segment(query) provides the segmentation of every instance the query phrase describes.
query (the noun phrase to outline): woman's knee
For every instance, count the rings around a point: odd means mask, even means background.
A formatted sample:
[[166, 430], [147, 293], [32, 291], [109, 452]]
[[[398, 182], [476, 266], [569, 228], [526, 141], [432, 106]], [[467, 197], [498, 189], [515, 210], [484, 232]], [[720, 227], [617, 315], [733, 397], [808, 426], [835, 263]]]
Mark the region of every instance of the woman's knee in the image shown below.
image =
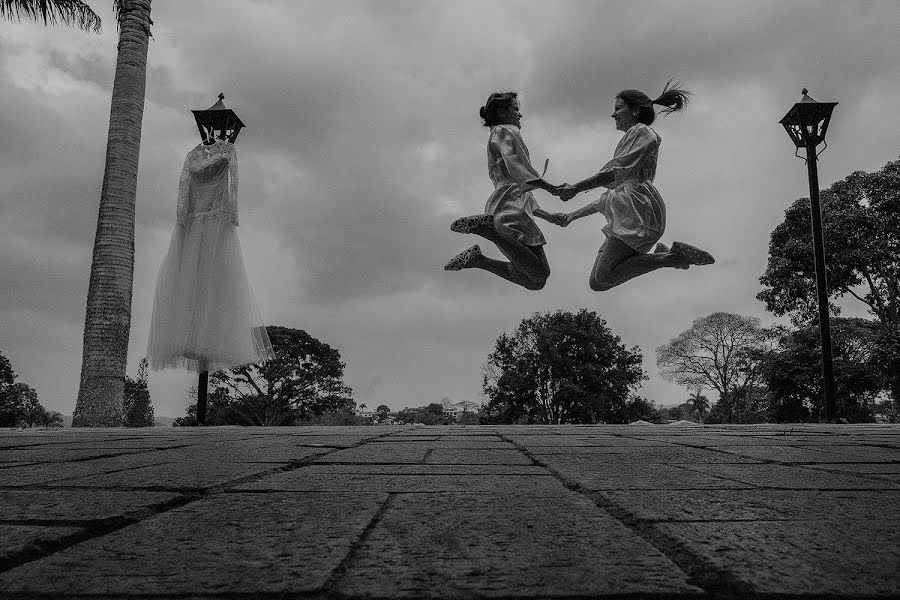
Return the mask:
[[546, 284], [546, 279], [531, 279], [529, 278], [527, 282], [524, 286], [527, 289], [535, 291], [540, 290], [544, 288]]
[[591, 290], [599, 292], [608, 291], [615, 285], [603, 278], [599, 278], [593, 274], [589, 279], [589, 286]]

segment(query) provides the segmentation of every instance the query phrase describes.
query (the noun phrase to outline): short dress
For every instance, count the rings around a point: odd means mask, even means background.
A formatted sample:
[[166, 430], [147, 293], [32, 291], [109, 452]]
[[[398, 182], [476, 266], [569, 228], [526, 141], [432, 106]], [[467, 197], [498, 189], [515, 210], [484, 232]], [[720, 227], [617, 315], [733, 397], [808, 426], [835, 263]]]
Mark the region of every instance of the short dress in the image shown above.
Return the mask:
[[489, 175], [495, 187], [485, 206], [485, 214], [493, 215], [495, 228], [525, 245], [538, 246], [546, 244], [546, 240], [534, 220], [533, 212], [540, 208], [531, 191], [534, 186], [526, 185], [527, 181], [539, 179], [541, 175], [531, 165], [528, 149], [523, 141], [518, 127], [510, 124], [500, 124], [491, 128], [487, 149]]
[[640, 122], [628, 129], [617, 145], [613, 159], [604, 165], [599, 172], [612, 172], [616, 177], [607, 187], [611, 188], [590, 204], [609, 221], [603, 230], [605, 236], [617, 238], [639, 253], [648, 253], [664, 234], [666, 223], [666, 208], [662, 198], [653, 184], [655, 176], [661, 137], [650, 127]]

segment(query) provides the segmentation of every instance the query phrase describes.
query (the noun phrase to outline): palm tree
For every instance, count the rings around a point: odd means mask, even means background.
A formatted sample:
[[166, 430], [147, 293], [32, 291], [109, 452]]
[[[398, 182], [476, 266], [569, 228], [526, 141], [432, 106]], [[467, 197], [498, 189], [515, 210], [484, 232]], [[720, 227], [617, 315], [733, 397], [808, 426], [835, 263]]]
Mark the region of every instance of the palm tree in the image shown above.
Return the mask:
[[0, 0], [0, 18], [21, 20], [23, 16], [34, 21], [42, 20], [45, 25], [60, 23], [70, 26], [75, 26], [86, 31], [91, 30], [98, 34], [101, 26], [100, 19], [85, 2], [77, 0]]
[[134, 260], [135, 199], [146, 81], [146, 69], [151, 23], [151, 0], [115, 0], [114, 5], [119, 31], [118, 52], [112, 94], [107, 149], [87, 299], [80, 386], [73, 418], [73, 426], [122, 426], [124, 385], [130, 329]]
[[[73, 417], [73, 426], [118, 426], [122, 424], [124, 387], [130, 326], [134, 260], [135, 196], [146, 81], [146, 66], [151, 24], [151, 0], [112, 0], [119, 30], [118, 54], [112, 94], [107, 150], [87, 300], [81, 377], [78, 397]], [[59, 22], [86, 30], [100, 31], [100, 19], [85, 2], [78, 0], [0, 0], [0, 18], [42, 20], [45, 25]]]
[[702, 388], [698, 387], [694, 393], [690, 395], [689, 400], [692, 410], [698, 414], [700, 424], [703, 424], [703, 415], [709, 408], [709, 401], [707, 397], [701, 394]]

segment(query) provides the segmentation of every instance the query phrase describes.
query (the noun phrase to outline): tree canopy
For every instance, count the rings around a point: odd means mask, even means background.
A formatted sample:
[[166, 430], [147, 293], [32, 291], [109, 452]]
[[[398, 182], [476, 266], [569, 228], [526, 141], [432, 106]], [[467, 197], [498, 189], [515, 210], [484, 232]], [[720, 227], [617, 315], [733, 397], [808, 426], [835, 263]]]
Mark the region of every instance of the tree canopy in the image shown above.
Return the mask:
[[[880, 171], [872, 173], [857, 171], [821, 192], [821, 203], [827, 277], [830, 298], [850, 296], [863, 303], [882, 326], [876, 341], [881, 357], [879, 367], [888, 378], [895, 405], [900, 409], [900, 160], [887, 163]], [[767, 269], [759, 281], [765, 288], [757, 295], [776, 316], [788, 315], [798, 327], [817, 322], [817, 297], [810, 224], [810, 202], [808, 198], [799, 198], [786, 210], [784, 220], [771, 234]], [[830, 311], [836, 315], [840, 312], [833, 304]]]
[[[351, 397], [352, 389], [343, 382], [345, 364], [341, 360], [339, 351], [316, 339], [303, 330], [269, 325], [266, 329], [272, 343], [275, 357], [265, 363], [248, 365], [229, 370], [220, 371], [211, 375], [207, 423], [212, 424], [266, 425], [295, 425], [310, 415], [351, 410], [356, 406]], [[189, 408], [189, 415], [197, 413], [195, 405]]]
[[124, 426], [129, 427], [147, 427], [155, 425], [154, 411], [150, 396], [148, 385], [148, 376], [149, 364], [147, 359], [143, 358], [140, 362], [136, 378], [132, 379], [126, 375], [123, 403], [123, 410]]
[[0, 427], [31, 427], [37, 425], [48, 427], [62, 425], [63, 419], [59, 412], [49, 411], [41, 405], [36, 391], [26, 383], [16, 381], [17, 377], [9, 360], [0, 352]]
[[[766, 357], [761, 374], [767, 390], [767, 402], [771, 420], [780, 422], [817, 421], [824, 415], [822, 392], [820, 331], [817, 324], [790, 331], [783, 332], [777, 348]], [[836, 408], [836, 416], [856, 422], [872, 420], [872, 405], [886, 384], [879, 368], [875, 342], [881, 326], [874, 320], [834, 318], [831, 322]]]
[[690, 328], [656, 349], [657, 363], [661, 376], [668, 381], [691, 388], [711, 388], [719, 393], [719, 409], [730, 415], [740, 410], [738, 404], [759, 382], [759, 367], [773, 339], [773, 332], [762, 327], [758, 318], [723, 312], [717, 312], [695, 320]]
[[647, 402], [634, 397], [633, 392], [646, 377], [641, 368], [642, 357], [638, 348], [627, 349], [596, 313], [583, 309], [576, 313], [560, 311], [542, 314], [537, 313], [521, 322], [515, 332], [501, 335], [483, 367], [483, 389], [489, 401], [485, 411], [493, 422], [564, 423], [627, 422], [633, 418], [634, 408], [644, 415]]

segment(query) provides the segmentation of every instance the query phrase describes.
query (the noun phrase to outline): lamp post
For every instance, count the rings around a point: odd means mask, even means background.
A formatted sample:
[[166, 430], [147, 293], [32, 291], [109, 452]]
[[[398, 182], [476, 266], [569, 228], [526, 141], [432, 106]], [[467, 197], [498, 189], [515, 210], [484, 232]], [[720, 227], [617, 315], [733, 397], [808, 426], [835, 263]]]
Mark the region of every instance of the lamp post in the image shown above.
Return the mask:
[[[241, 129], [245, 126], [233, 111], [224, 105], [224, 93], [219, 93], [217, 102], [205, 110], [192, 110], [203, 144], [212, 144], [218, 139], [234, 143]], [[208, 389], [208, 379], [209, 375], [206, 360], [201, 358], [200, 363], [197, 393], [197, 421], [199, 425], [204, 425], [206, 420]]]
[[827, 281], [824, 254], [824, 240], [822, 227], [817, 168], [816, 146], [824, 142], [826, 133], [836, 102], [817, 102], [808, 96], [808, 91], [804, 87], [801, 100], [793, 106], [780, 121], [797, 148], [794, 154], [798, 156], [799, 148], [805, 148], [809, 182], [810, 196], [811, 224], [818, 300], [822, 355], [822, 378], [826, 420], [831, 421], [835, 419], [835, 399]]

